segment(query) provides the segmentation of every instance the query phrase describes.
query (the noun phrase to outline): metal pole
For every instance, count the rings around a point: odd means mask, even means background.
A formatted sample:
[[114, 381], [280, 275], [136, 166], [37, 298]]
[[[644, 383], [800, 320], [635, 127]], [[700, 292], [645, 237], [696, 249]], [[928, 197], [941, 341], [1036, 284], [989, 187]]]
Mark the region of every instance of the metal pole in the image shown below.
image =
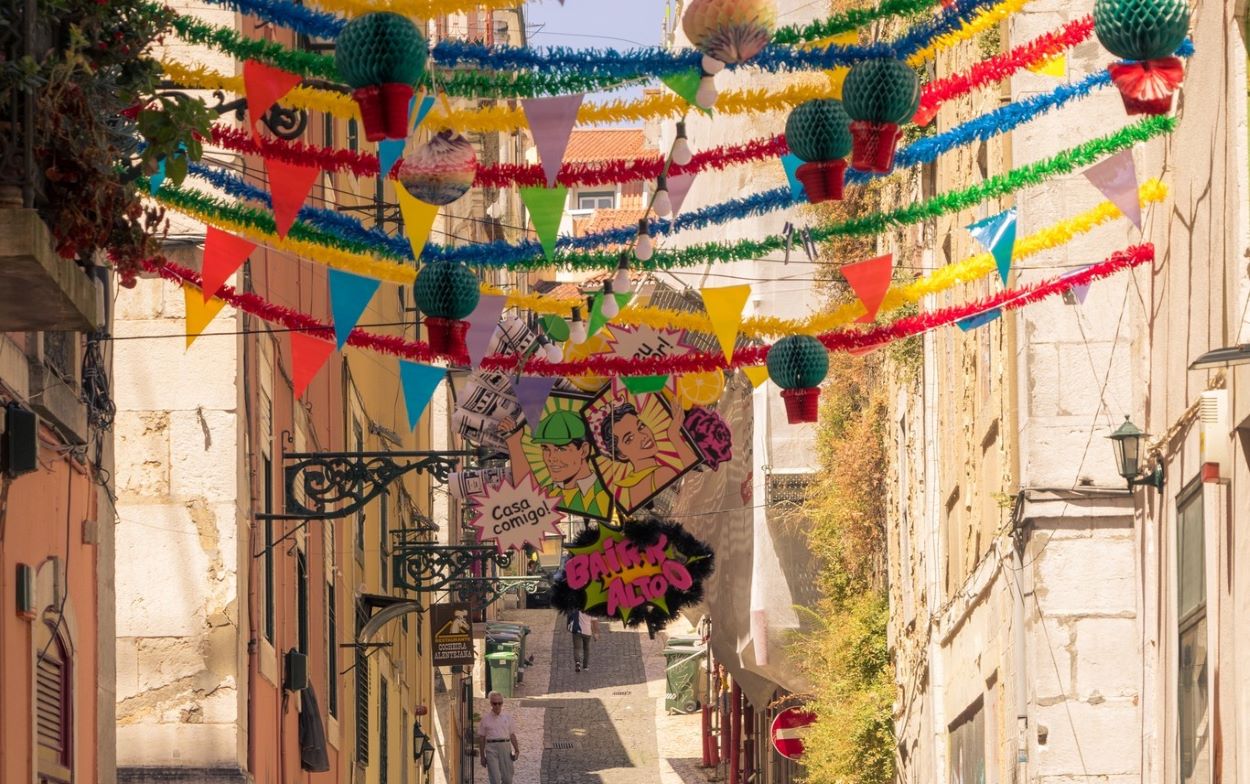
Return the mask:
[[740, 764], [742, 723], [742, 692], [735, 680], [732, 689], [730, 703], [730, 735], [729, 780], [730, 784], [741, 784], [741, 768]]

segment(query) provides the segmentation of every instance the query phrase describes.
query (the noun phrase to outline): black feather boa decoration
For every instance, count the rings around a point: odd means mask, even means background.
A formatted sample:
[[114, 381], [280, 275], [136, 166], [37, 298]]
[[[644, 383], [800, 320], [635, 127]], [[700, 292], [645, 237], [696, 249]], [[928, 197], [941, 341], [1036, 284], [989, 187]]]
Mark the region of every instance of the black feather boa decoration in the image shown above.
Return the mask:
[[678, 524], [657, 518], [643, 518], [628, 522], [622, 531], [614, 531], [602, 526], [585, 530], [567, 547], [568, 556], [555, 578], [551, 597], [552, 607], [566, 613], [579, 609], [593, 616], [622, 619], [628, 628], [645, 624], [653, 632], [667, 625], [683, 609], [702, 600], [704, 582], [714, 569], [714, 554], [709, 546], [688, 533]]

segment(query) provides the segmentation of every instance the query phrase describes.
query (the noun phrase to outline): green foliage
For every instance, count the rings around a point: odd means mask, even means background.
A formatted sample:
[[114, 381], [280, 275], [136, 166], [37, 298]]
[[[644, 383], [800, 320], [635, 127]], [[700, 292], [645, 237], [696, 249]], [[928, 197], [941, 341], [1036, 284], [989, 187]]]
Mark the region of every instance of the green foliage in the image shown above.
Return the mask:
[[137, 126], [146, 143], [142, 156], [143, 163], [151, 165], [166, 159], [166, 177], [176, 185], [180, 185], [186, 177], [188, 160], [199, 160], [203, 153], [201, 139], [209, 135], [211, 125], [218, 115], [200, 100], [183, 94], [161, 95], [137, 116]]

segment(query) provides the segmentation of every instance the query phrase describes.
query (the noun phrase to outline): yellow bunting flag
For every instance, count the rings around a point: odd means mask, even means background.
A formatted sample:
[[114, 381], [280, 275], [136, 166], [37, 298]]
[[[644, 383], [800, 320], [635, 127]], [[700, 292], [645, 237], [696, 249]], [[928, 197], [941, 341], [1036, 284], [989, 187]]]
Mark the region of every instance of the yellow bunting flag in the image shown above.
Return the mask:
[[753, 387], [757, 388], [770, 378], [769, 377], [767, 366], [745, 366], [741, 368], [744, 374], [752, 384]]
[[225, 305], [224, 301], [215, 297], [205, 301], [201, 292], [198, 288], [184, 284], [183, 289], [185, 302], [186, 320], [186, 344], [188, 349], [195, 340], [220, 312]]
[[404, 224], [405, 232], [412, 246], [414, 258], [419, 261], [422, 250], [427, 242], [439, 209], [438, 205], [431, 205], [420, 200], [408, 193], [403, 186], [397, 186], [396, 190]]
[[[832, 99], [841, 100], [844, 81], [849, 71], [849, 67], [840, 67], [825, 72], [829, 80]], [[826, 46], [832, 45], [845, 46], [853, 45], [858, 43], [858, 31], [851, 31], [826, 39], [822, 42]]]
[[1043, 75], [1051, 76], [1057, 78], [1063, 78], [1066, 74], [1066, 54], [1061, 54], [1037, 64], [1028, 67], [1030, 71]]
[[720, 344], [727, 360], [732, 360], [733, 351], [742, 321], [742, 312], [750, 293], [750, 285], [702, 289], [701, 293], [712, 329]]

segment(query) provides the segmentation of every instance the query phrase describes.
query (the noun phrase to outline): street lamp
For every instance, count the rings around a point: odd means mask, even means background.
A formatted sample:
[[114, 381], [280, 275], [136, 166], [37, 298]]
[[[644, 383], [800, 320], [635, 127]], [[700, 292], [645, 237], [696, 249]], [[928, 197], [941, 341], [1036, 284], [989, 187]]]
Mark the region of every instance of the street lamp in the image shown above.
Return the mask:
[[1124, 423], [1108, 437], [1113, 440], [1120, 475], [1127, 480], [1129, 488], [1139, 485], [1151, 486], [1160, 492], [1163, 488], [1164, 474], [1162, 465], [1158, 464], [1149, 475], [1141, 476], [1141, 441], [1147, 435], [1129, 420], [1126, 414]]
[[1189, 366], [1190, 370], [1217, 368], [1250, 363], [1250, 344], [1242, 344], [1237, 346], [1217, 348], [1202, 355], [1193, 361]]
[[413, 730], [413, 739], [414, 761], [421, 760], [423, 769], [427, 774], [432, 766], [435, 749], [429, 737], [424, 733], [419, 721], [414, 721]]

